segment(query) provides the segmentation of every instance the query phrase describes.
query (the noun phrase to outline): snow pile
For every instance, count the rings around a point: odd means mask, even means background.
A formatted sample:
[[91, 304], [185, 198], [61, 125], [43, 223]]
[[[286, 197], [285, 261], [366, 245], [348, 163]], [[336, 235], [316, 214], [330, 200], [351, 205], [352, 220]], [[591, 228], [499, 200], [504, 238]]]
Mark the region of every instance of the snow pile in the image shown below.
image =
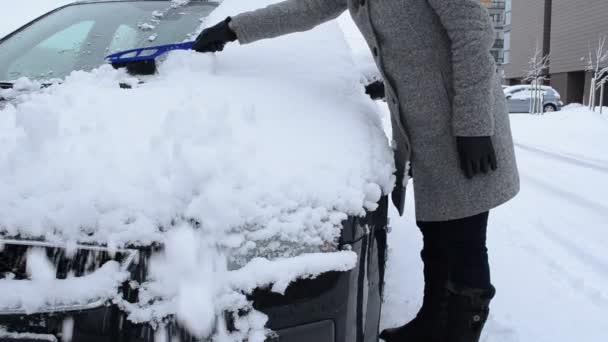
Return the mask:
[[[382, 193], [389, 193], [393, 184], [391, 152], [372, 104], [365, 98], [340, 33], [332, 23], [310, 33], [243, 47], [234, 47], [217, 57], [189, 52], [173, 54], [160, 68], [161, 75], [132, 90], [118, 88], [125, 75], [106, 66], [91, 73], [75, 72], [61, 85], [52, 86], [36, 94], [24, 95], [17, 106], [7, 106], [0, 117], [0, 131], [3, 141], [0, 151], [0, 227], [6, 234], [112, 243], [160, 241], [159, 234], [182, 221], [196, 221], [207, 234], [223, 235], [217, 242], [229, 247], [240, 247], [244, 253], [257, 247], [254, 242], [278, 239], [302, 246], [321, 246], [335, 242], [341, 222], [348, 215], [363, 215], [365, 209], [374, 209]], [[327, 47], [324, 54], [318, 54], [318, 43]]]
[[[160, 75], [138, 85], [124, 73], [106, 66], [89, 73], [75, 72], [60, 85], [54, 85], [34, 93], [14, 95], [19, 100], [0, 111], [0, 233], [5, 236], [40, 237], [52, 241], [92, 242], [120, 246], [130, 243], [164, 242], [167, 249], [163, 257], [155, 260], [150, 281], [141, 286], [140, 305], [133, 306], [116, 299], [135, 320], [157, 320], [172, 314], [201, 337], [212, 330], [222, 332], [214, 318], [226, 310], [234, 312], [251, 307], [244, 294], [256, 287], [268, 285], [280, 293], [296, 278], [314, 276], [332, 270], [348, 270], [356, 264], [354, 252], [316, 253], [335, 251], [343, 219], [375, 209], [382, 194], [389, 194], [394, 182], [392, 153], [373, 104], [365, 95], [343, 36], [336, 23], [328, 23], [311, 32], [240, 47], [233, 44], [218, 56], [175, 51], [160, 68]], [[265, 318], [252, 310], [248, 316], [236, 318], [241, 336], [224, 337], [236, 341], [246, 336], [250, 341], [263, 340]], [[272, 1], [233, 1], [225, 1], [205, 24], [211, 24], [246, 9], [259, 7]], [[136, 85], [132, 90], [119, 89], [121, 81]]]
[[363, 36], [351, 17], [349, 13], [345, 13], [338, 18], [338, 22], [344, 34], [351, 51], [355, 64], [359, 72], [362, 77], [362, 81], [366, 84], [376, 80], [382, 80], [383, 77], [378, 69], [373, 55]]
[[56, 271], [42, 250], [33, 249], [29, 252], [27, 258], [27, 269], [30, 280], [0, 279], [0, 293], [6, 294], [0, 297], [0, 310], [23, 310], [29, 314], [37, 312], [41, 309], [60, 306], [80, 305], [101, 300], [109, 300], [116, 297], [117, 289], [128, 277], [128, 273], [120, 270], [120, 265], [114, 261], [109, 261], [93, 273], [80, 277], [69, 277], [63, 280], [56, 279]]

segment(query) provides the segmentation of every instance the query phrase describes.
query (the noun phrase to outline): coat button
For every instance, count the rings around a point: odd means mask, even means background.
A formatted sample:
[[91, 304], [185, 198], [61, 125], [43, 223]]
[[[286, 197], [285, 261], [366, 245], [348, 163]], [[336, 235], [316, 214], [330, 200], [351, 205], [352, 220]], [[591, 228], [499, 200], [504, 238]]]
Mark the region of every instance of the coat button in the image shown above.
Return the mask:
[[361, 6], [365, 6], [366, 2], [366, 0], [360, 0], [360, 4]]

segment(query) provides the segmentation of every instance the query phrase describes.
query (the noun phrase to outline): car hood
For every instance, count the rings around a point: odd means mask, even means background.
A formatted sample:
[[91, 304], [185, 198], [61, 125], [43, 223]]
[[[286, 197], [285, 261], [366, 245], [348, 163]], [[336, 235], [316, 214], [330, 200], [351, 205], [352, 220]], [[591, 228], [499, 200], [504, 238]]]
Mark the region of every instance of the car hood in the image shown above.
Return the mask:
[[[108, 66], [89, 72], [75, 72], [62, 83], [15, 96], [16, 105], [7, 106], [0, 115], [3, 142], [0, 148], [0, 228], [5, 236], [19, 236], [121, 245], [132, 243], [147, 244], [162, 240], [166, 231], [185, 225], [205, 231], [222, 246], [244, 253], [261, 249], [284, 255], [300, 248], [320, 247], [336, 243], [342, 222], [348, 215], [361, 215], [374, 208], [381, 195], [390, 192], [394, 183], [392, 153], [373, 104], [364, 94], [343, 37], [335, 23], [302, 35], [249, 46], [229, 47], [221, 56], [203, 55], [192, 52], [173, 53], [160, 67], [159, 75], [127, 91], [116, 86], [129, 76]], [[210, 23], [238, 7], [236, 2], [228, 1], [209, 19]], [[318, 41], [330, 46], [322, 53], [317, 50]]]

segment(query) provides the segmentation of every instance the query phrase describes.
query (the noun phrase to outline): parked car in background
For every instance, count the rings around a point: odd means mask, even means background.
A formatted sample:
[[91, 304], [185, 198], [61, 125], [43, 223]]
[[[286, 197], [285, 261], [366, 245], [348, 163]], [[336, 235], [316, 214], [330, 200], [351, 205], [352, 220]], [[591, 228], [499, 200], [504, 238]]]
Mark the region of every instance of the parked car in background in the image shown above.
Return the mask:
[[[503, 90], [507, 100], [508, 108], [510, 113], [526, 113], [530, 112], [532, 93], [532, 85], [517, 85], [504, 88]], [[561, 110], [563, 106], [560, 94], [553, 88], [549, 86], [541, 86], [543, 97], [543, 106], [544, 112], [553, 112]]]
[[[77, 2], [57, 9], [33, 21], [0, 41], [0, 87], [6, 91], [19, 91], [22, 77], [45, 83], [50, 79], [58, 79], [61, 84], [48, 87], [52, 90], [70, 85], [65, 77], [76, 70], [90, 71], [104, 64], [104, 55], [121, 50], [182, 41], [197, 30], [200, 20], [218, 9], [218, 2], [195, 0], [178, 7], [168, 0], [102, 0]], [[277, 333], [269, 341], [309, 342], [376, 342], [378, 334], [387, 245], [388, 203], [386, 193], [382, 193], [376, 209], [338, 217], [337, 224], [342, 226], [336, 243], [307, 253], [330, 253], [349, 250], [357, 254], [357, 263], [352, 270], [325, 272], [314, 278], [297, 280], [288, 286], [284, 294], [278, 294], [263, 286], [247, 294], [254, 308], [267, 315], [268, 319], [266, 326]], [[122, 245], [109, 248], [104, 241], [77, 241], [68, 248], [60, 233], [50, 242], [44, 237], [25, 238], [17, 231], [6, 230], [0, 221], [0, 281], [17, 288], [28, 286], [30, 276], [26, 266], [29, 251], [39, 249], [56, 265], [57, 292], [68, 292], [62, 288], [81, 278], [94, 276], [107, 262], [115, 262], [119, 271], [128, 273], [128, 277], [116, 291], [127, 303], [138, 302], [138, 288], [131, 285], [147, 281], [149, 257], [163, 248], [163, 240], [147, 245]], [[146, 342], [171, 340], [156, 334], [150, 324], [130, 321], [122, 307], [109, 300], [97, 297], [74, 305], [46, 305], [32, 309], [19, 308], [0, 309], [0, 341], [47, 341], [70, 340], [77, 342]], [[223, 93], [230, 94], [236, 90], [240, 74], [253, 75], [257, 86], [264, 81], [265, 73], [256, 74], [255, 67], [288, 71], [270, 76], [269, 84], [279, 84], [280, 89], [268, 88], [280, 98], [283, 90], [293, 88], [294, 98], [320, 98], [315, 108], [333, 113], [344, 109], [346, 119], [339, 122], [340, 128], [349, 127], [349, 133], [362, 126], [364, 140], [371, 139], [368, 129], [372, 130], [383, 148], [386, 140], [380, 126], [376, 127], [356, 114], [336, 96], [309, 86], [300, 86], [313, 73], [301, 71], [319, 67], [344, 68], [344, 57], [332, 49], [318, 53], [317, 45], [347, 46], [338, 25], [321, 28], [325, 35], [308, 35], [298, 42], [297, 66], [293, 71], [286, 67], [266, 66], [263, 59], [257, 64], [239, 55], [233, 55], [232, 69], [245, 65], [225, 80], [226, 66], [215, 75], [212, 84]], [[328, 77], [326, 86], [332, 90], [344, 86], [353, 106], [363, 106], [362, 112], [372, 118], [376, 115], [364, 107], [369, 101], [364, 94], [351, 91], [359, 86], [355, 73], [345, 69], [344, 77], [340, 79]], [[230, 100], [234, 108], [251, 108], [247, 127], [259, 127], [253, 122], [264, 122], [266, 117], [257, 118], [256, 109], [265, 114], [258, 94], [241, 101], [237, 96]], [[222, 123], [232, 128], [239, 117], [232, 107], [217, 107], [226, 111], [209, 120], [210, 125], [223, 128]], [[209, 89], [195, 87], [210, 86], [203, 82], [196, 82], [192, 87], [199, 91], [189, 98], [197, 103], [183, 105], [196, 110], [213, 102], [206, 93]], [[351, 159], [356, 166], [341, 166], [356, 172], [359, 159], [369, 169], [367, 156], [379, 153], [364, 154], [359, 150]], [[248, 142], [252, 154], [258, 154], [265, 149], [256, 145], [265, 143], [266, 133], [257, 131], [261, 137]], [[142, 86], [167, 90], [167, 97], [177, 96], [169, 91], [180, 84], [158, 85], [151, 80]], [[138, 88], [121, 92], [135, 104], [142, 104]], [[42, 120], [36, 132], [44, 136], [46, 120], [53, 120], [41, 114], [31, 121]], [[192, 341], [183, 330], [169, 325], [167, 334], [183, 334], [181, 341]], [[182, 114], [176, 113], [164, 126], [181, 127]], [[156, 146], [164, 146], [159, 140], [161, 135], [175, 131], [177, 141], [185, 134], [177, 128], [158, 134]], [[205, 144], [209, 146], [222, 139], [225, 130], [217, 129], [218, 133]], [[93, 125], [75, 133], [80, 136], [104, 128]], [[95, 83], [82, 94], [106, 91]], [[323, 153], [310, 153], [308, 164], [325, 157]], [[272, 155], [272, 161], [280, 165], [287, 152]], [[252, 248], [252, 254], [271, 259], [261, 248]], [[187, 142], [169, 150], [179, 154], [179, 150], [189, 151]], [[220, 165], [222, 157], [219, 153], [206, 164]], [[61, 112], [72, 110], [70, 100], [62, 103]], [[296, 211], [301, 203], [294, 201], [285, 213]], [[322, 132], [310, 138], [315, 142], [329, 135]], [[235, 317], [227, 315], [226, 325], [230, 331], [234, 326], [230, 320]], [[110, 109], [98, 115], [105, 118], [107, 113], [120, 105], [112, 104]], [[306, 153], [309, 149], [307, 142], [298, 141]], [[100, 102], [112, 102], [117, 100], [99, 96]], [[391, 179], [392, 167], [386, 167], [386, 178]], [[392, 154], [386, 141], [386, 156], [391, 160]], [[66, 338], [66, 323], [74, 329]], [[190, 222], [195, 228], [206, 223], [201, 221]], [[76, 116], [81, 118], [91, 114], [84, 110]], [[311, 218], [323, 214], [311, 209]], [[371, 141], [363, 141], [363, 150], [371, 145]], [[51, 139], [62, 134], [58, 128]], [[19, 106], [16, 102], [13, 113], [18, 113]], [[65, 215], [75, 220], [73, 211]], [[153, 107], [146, 117], [156, 114]], [[355, 185], [349, 177], [349, 190]], [[77, 173], [85, 178], [87, 170]], [[336, 194], [339, 201], [350, 202]], [[273, 103], [273, 109], [285, 104]], [[220, 186], [223, 190], [217, 193], [232, 193]], [[231, 208], [221, 208], [227, 212], [236, 211]], [[274, 219], [265, 213], [263, 219]], [[9, 201], [22, 201], [14, 196]], [[165, 233], [163, 226], [157, 234]], [[191, 154], [198, 157], [200, 150]], [[79, 163], [67, 157], [68, 162]], [[206, 136], [199, 131], [196, 136]], [[249, 170], [252, 165], [242, 165]], [[165, 165], [179, 164], [172, 161]], [[177, 219], [183, 214], [175, 213]], [[97, 145], [106, 145], [106, 140]], [[181, 173], [176, 177], [183, 180]], [[138, 230], [138, 236], [145, 234]], [[88, 233], [83, 237], [94, 236]]]

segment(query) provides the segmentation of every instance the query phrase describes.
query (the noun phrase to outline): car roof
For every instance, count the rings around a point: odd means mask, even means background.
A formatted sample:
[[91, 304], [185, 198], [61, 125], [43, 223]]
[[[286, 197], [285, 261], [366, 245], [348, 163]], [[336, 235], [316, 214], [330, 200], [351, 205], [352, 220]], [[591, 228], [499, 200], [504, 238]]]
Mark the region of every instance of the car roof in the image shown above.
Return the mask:
[[[72, 4], [79, 4], [98, 3], [119, 2], [137, 2], [156, 1], [160, 1], [169, 2], [173, 0], [79, 0], [71, 3]], [[218, 1], [208, 0], [191, 0], [192, 3], [192, 1], [199, 2], [216, 2]]]
[[[523, 84], [525, 85], [520, 85], [510, 86], [504, 89], [506, 91], [510, 91], [522, 89], [526, 89], [531, 87], [533, 85], [527, 84]], [[541, 86], [541, 89], [548, 90], [555, 90], [553, 87], [549, 86]]]

